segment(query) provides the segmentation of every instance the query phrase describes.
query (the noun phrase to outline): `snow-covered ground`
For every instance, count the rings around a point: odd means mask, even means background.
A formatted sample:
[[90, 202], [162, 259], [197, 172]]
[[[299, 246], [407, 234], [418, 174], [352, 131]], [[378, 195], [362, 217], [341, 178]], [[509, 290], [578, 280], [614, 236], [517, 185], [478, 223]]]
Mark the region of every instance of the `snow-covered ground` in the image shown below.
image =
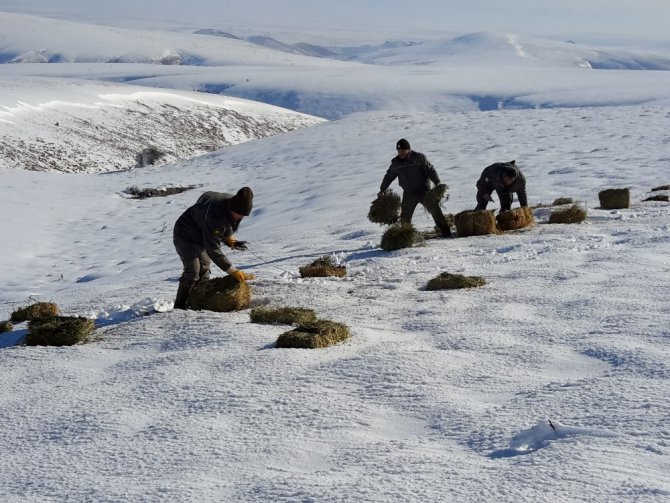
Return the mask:
[[[65, 314], [92, 317], [98, 327], [90, 344], [64, 348], [21, 347], [25, 324], [0, 337], [0, 501], [475, 501], [667, 501], [670, 497], [670, 438], [669, 295], [670, 204], [644, 201], [653, 187], [670, 184], [670, 74], [666, 71], [599, 70], [571, 63], [569, 47], [536, 42], [533, 59], [526, 40], [482, 34], [466, 36], [456, 56], [445, 53], [454, 40], [376, 54], [372, 65], [274, 52], [232, 39], [220, 42], [249, 48], [229, 61], [200, 37], [196, 49], [219, 59], [211, 67], [138, 63], [0, 64], [0, 124], [9, 142], [32, 138], [68, 145], [52, 124], [65, 116], [104, 127], [106, 115], [116, 113], [110, 134], [124, 134], [135, 106], [183, 107], [178, 117], [197, 129], [218, 106], [275, 125], [295, 119], [296, 130], [238, 144], [182, 162], [103, 174], [40, 172], [0, 167], [0, 320], [35, 300], [55, 301]], [[429, 157], [451, 192], [444, 211], [453, 213], [474, 207], [475, 181], [487, 164], [515, 159], [527, 178], [531, 205], [569, 196], [589, 209], [587, 222], [577, 225], [548, 225], [551, 208], [537, 207], [533, 229], [491, 236], [434, 240], [389, 254], [378, 247], [384, 229], [367, 221], [366, 214], [401, 136]], [[228, 314], [171, 310], [181, 266], [172, 244], [172, 227], [178, 216], [206, 190], [233, 192], [246, 184], [254, 189], [254, 210], [237, 232], [251, 247], [228, 255], [236, 266], [253, 273], [253, 305], [302, 306], [351, 327], [351, 339], [320, 351], [275, 349], [276, 336], [289, 328], [250, 324], [248, 310]], [[155, 55], [170, 38], [163, 33], [118, 32], [70, 29], [87, 42], [58, 38], [70, 25], [44, 23], [41, 32], [10, 26], [0, 36], [2, 52], [52, 49], [33, 41], [65, 40], [57, 54], [87, 50], [99, 62], [132, 38], [134, 54]], [[486, 286], [471, 290], [427, 292], [426, 282], [444, 271], [486, 277]], [[348, 266], [348, 277], [301, 279], [297, 270], [325, 254]], [[630, 187], [633, 207], [612, 212], [597, 208], [599, 190]], [[164, 198], [130, 199], [123, 191], [130, 187], [195, 186], [192, 190]], [[228, 91], [324, 117], [343, 117], [329, 122], [225, 96]], [[419, 208], [413, 221], [422, 231], [432, 228], [431, 218]], [[17, 142], [11, 152], [30, 156], [35, 146]], [[93, 146], [115, 143], [105, 136], [91, 140]], [[104, 50], [91, 46], [97, 36], [108, 41]], [[204, 86], [224, 97], [191, 92]]]

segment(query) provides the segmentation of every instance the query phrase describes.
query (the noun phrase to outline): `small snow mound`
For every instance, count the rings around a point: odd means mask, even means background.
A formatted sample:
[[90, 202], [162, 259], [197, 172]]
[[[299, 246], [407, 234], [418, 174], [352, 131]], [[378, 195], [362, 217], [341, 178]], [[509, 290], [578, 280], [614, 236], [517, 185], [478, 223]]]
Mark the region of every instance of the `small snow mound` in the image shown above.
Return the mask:
[[105, 325], [124, 322], [132, 319], [157, 313], [167, 312], [173, 309], [173, 302], [162, 299], [151, 298], [147, 298], [130, 305], [117, 305], [108, 310], [103, 310], [93, 314], [89, 317], [96, 319], [96, 325]]

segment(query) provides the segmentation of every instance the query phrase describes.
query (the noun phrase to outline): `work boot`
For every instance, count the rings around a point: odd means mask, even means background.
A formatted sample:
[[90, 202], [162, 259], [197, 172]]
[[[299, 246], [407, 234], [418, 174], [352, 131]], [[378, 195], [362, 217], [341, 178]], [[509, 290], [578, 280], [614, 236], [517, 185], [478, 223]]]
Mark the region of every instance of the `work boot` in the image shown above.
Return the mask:
[[452, 237], [452, 233], [450, 227], [448, 226], [440, 227], [436, 226], [435, 229], [440, 234], [442, 238], [448, 238]]
[[188, 309], [187, 303], [189, 295], [193, 287], [193, 284], [185, 284], [180, 281], [179, 285], [176, 298], [174, 302], [174, 309], [180, 309], [184, 310]]

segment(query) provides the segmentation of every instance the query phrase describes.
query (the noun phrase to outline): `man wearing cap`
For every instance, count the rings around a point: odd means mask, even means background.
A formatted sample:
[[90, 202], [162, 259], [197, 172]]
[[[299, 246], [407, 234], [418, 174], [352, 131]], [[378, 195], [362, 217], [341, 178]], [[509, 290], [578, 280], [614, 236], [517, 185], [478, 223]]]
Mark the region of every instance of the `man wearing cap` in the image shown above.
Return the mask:
[[201, 279], [208, 279], [210, 274], [210, 265], [212, 261], [223, 270], [240, 281], [245, 281], [245, 274], [233, 266], [221, 249], [222, 242], [232, 249], [246, 250], [247, 242], [235, 240], [234, 234], [243, 218], [251, 213], [253, 205], [253, 191], [248, 187], [243, 187], [234, 195], [210, 191], [202, 194], [195, 204], [187, 209], [176, 221], [173, 234], [173, 241], [178, 254], [183, 263], [183, 273], [180, 277], [178, 291], [174, 305], [174, 309], [186, 309], [188, 296], [196, 282]]
[[509, 162], [501, 162], [492, 164], [485, 168], [476, 184], [477, 190], [476, 198], [477, 202], [476, 210], [482, 210], [486, 209], [488, 202], [492, 201], [491, 194], [495, 190], [498, 196], [500, 203], [500, 212], [506, 211], [511, 209], [513, 198], [513, 192], [517, 193], [518, 200], [521, 207], [527, 207], [526, 181], [525, 177], [518, 168], [514, 160]]
[[425, 203], [425, 196], [429, 189], [431, 180], [436, 186], [441, 183], [438, 175], [433, 165], [429, 162], [424, 154], [411, 150], [409, 142], [405, 139], [400, 139], [396, 144], [397, 156], [393, 158], [387, 172], [382, 181], [378, 197], [381, 197], [395, 179], [398, 178], [399, 184], [403, 190], [400, 220], [404, 223], [411, 223], [412, 217], [418, 204], [421, 203], [432, 216], [443, 237], [451, 237], [451, 231], [448, 223], [439, 205], [433, 205]]

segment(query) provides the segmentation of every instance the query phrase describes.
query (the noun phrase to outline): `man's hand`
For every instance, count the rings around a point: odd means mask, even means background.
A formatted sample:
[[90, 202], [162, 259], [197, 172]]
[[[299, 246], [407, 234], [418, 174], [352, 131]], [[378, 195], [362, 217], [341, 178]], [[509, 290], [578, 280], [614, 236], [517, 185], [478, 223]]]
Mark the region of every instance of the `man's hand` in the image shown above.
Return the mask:
[[249, 242], [245, 241], [235, 241], [234, 245], [233, 245], [232, 249], [239, 250], [247, 250], [248, 247], [247, 243]]
[[387, 191], [379, 191], [377, 195], [377, 198], [379, 198], [383, 196], [386, 192]]
[[247, 278], [246, 277], [245, 273], [236, 268], [231, 266], [226, 272], [231, 276], [232, 276], [240, 282], [245, 282]]

